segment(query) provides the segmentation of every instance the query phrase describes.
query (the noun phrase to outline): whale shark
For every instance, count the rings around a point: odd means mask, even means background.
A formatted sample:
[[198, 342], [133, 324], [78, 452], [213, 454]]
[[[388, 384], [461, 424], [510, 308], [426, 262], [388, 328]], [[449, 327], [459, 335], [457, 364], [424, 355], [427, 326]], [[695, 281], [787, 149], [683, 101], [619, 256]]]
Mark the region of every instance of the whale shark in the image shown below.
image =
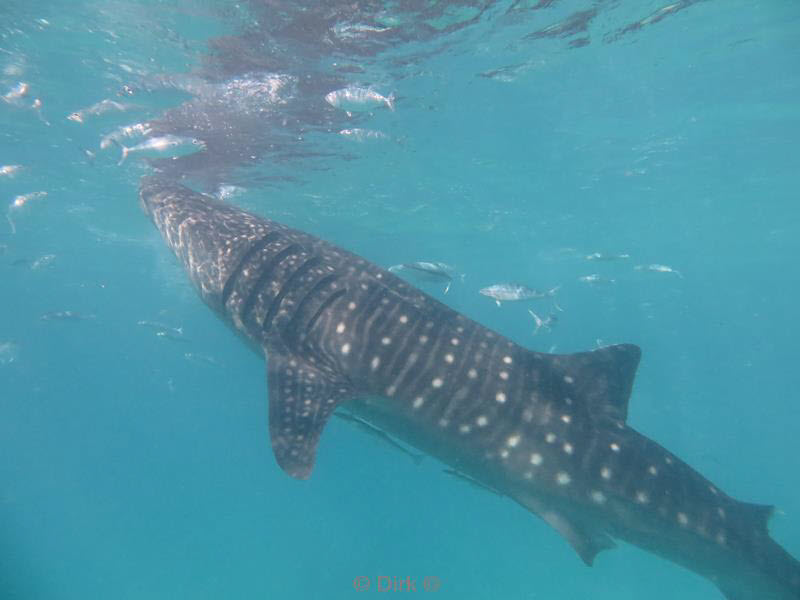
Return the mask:
[[360, 419], [448, 465], [454, 471], [518, 503], [553, 527], [589, 566], [598, 553], [623, 540], [709, 578], [728, 600], [800, 600], [800, 563], [769, 536], [768, 523], [773, 507], [735, 500], [679, 458], [627, 424], [628, 403], [641, 353], [635, 344], [619, 344], [571, 354], [548, 354], [531, 351], [446, 306], [388, 271], [326, 241], [197, 192], [164, 177], [152, 174], [140, 180], [140, 203], [182, 265], [204, 302], [266, 358], [269, 435], [276, 463], [289, 475], [300, 480], [310, 478], [321, 434], [332, 413], [341, 405]]

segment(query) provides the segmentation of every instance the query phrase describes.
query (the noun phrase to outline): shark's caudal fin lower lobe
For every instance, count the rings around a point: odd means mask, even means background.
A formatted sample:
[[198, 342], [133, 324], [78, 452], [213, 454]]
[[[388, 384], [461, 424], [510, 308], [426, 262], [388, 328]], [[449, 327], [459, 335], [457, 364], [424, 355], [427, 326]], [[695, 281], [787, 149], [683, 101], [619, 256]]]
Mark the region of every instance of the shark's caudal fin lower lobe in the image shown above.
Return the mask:
[[800, 563], [764, 531], [763, 535], [754, 537], [749, 541], [752, 547], [749, 552], [757, 558], [757, 563], [747, 565], [738, 571], [718, 578], [715, 582], [727, 600], [800, 600]]

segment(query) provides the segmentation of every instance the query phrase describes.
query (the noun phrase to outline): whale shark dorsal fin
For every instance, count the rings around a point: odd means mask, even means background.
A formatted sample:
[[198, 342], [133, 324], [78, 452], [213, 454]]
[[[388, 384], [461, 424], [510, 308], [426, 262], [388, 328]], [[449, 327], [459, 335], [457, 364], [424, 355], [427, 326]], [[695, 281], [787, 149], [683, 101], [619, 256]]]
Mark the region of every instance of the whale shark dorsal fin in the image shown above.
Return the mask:
[[620, 422], [626, 422], [628, 411], [628, 403], [641, 354], [640, 348], [632, 344], [619, 344], [599, 348], [592, 351], [563, 355], [536, 354], [538, 360], [546, 360], [556, 373], [560, 373], [566, 383], [564, 393], [584, 402], [587, 406], [590, 414], [598, 418], [610, 418]]
[[265, 350], [267, 361], [267, 377], [269, 404], [269, 432], [274, 455], [279, 465], [286, 473], [298, 479], [309, 479], [314, 465], [317, 446], [323, 429], [336, 407], [341, 403], [354, 397], [351, 386], [305, 360], [293, 355], [280, 343], [271, 343]]

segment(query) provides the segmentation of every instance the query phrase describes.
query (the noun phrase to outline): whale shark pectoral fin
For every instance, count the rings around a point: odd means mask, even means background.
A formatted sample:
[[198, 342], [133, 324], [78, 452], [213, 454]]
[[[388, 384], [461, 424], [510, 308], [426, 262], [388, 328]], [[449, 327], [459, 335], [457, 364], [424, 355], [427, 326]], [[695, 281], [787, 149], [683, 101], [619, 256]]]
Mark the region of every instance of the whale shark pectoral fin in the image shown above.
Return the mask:
[[612, 538], [607, 533], [584, 528], [576, 523], [569, 520], [557, 512], [547, 512], [541, 517], [565, 538], [587, 566], [592, 566], [594, 559], [599, 552], [617, 547]]
[[291, 476], [300, 479], [309, 479], [314, 465], [317, 446], [323, 429], [338, 404], [354, 397], [353, 391], [349, 383], [338, 380], [332, 375], [301, 358], [294, 356], [280, 344], [271, 344], [266, 348], [269, 408], [269, 432], [274, 455], [280, 467]]
[[587, 566], [592, 566], [594, 560], [599, 552], [617, 547], [614, 541], [606, 532], [569, 518], [557, 510], [544, 505], [536, 498], [515, 498], [521, 505], [538, 516], [557, 531], [572, 547]]

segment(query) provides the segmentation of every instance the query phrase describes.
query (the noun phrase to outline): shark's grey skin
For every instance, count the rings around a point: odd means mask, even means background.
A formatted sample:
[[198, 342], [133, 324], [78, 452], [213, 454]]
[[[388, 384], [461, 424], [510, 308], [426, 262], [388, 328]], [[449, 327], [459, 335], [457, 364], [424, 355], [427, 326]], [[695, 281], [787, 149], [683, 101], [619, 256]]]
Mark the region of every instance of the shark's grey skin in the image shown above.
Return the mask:
[[459, 472], [519, 502], [559, 531], [587, 564], [616, 537], [667, 558], [713, 580], [729, 600], [800, 600], [800, 564], [768, 536], [767, 521], [772, 507], [737, 502], [661, 446], [626, 425], [627, 404], [640, 354], [638, 346], [619, 345], [566, 356], [531, 352], [453, 310], [364, 259], [321, 240], [156, 177], [143, 178], [140, 192], [141, 204], [185, 268], [204, 301], [267, 356], [270, 436], [277, 463], [294, 478], [309, 478], [320, 434], [335, 407], [346, 402], [351, 411], [388, 433], [444, 461]]

